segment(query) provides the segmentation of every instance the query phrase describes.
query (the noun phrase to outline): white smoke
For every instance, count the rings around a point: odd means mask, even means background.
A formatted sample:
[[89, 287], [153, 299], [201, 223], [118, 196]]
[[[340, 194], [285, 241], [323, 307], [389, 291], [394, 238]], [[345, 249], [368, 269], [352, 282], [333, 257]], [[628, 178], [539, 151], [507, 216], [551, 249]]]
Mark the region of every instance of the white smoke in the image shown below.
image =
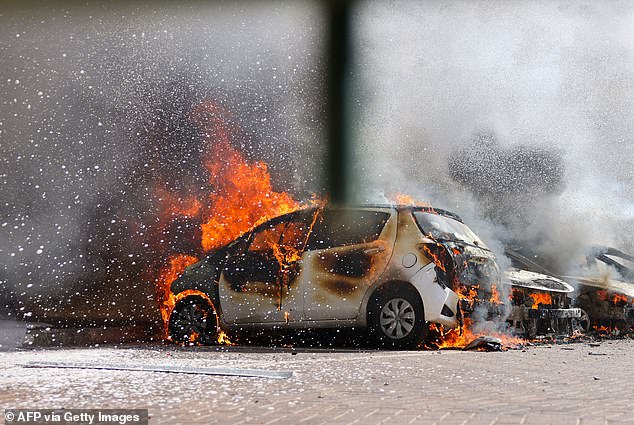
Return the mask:
[[[359, 7], [356, 30], [357, 64], [361, 119], [356, 150], [359, 192], [405, 192], [460, 214], [488, 242], [523, 237], [563, 261], [578, 254], [575, 249], [588, 244], [601, 243], [632, 250], [634, 191], [634, 149], [631, 138], [634, 127], [634, 37], [630, 29], [634, 16], [634, 5], [621, 2], [549, 2], [431, 1], [390, 3], [371, 1]], [[544, 152], [561, 162], [562, 186], [554, 191], [535, 191], [529, 186], [512, 194], [514, 181], [501, 196], [486, 196], [452, 179], [448, 165], [457, 151], [468, 149], [482, 132], [492, 134], [500, 151], [509, 152], [518, 149]], [[508, 179], [508, 170], [485, 166], [480, 172]], [[482, 168], [483, 161], [475, 160], [473, 168]], [[512, 171], [521, 174], [521, 166]]]
[[[176, 184], [193, 180], [194, 163], [201, 148], [186, 127], [186, 113], [196, 101], [211, 100], [228, 109], [234, 126], [243, 129], [240, 150], [267, 163], [280, 186], [302, 193], [321, 188], [323, 145], [315, 142], [320, 136], [320, 98], [313, 95], [320, 80], [318, 56], [320, 41], [318, 8], [314, 4], [301, 2], [189, 3], [151, 5], [133, 2], [106, 6], [97, 2], [49, 4], [6, 4], [0, 14], [0, 35], [2, 39], [0, 149], [0, 314], [6, 301], [26, 301], [40, 316], [61, 313], [57, 300], [87, 318], [117, 310], [123, 319], [136, 316], [129, 308], [104, 305], [111, 295], [94, 296], [99, 289], [117, 294], [130, 293], [130, 304], [156, 310], [151, 297], [153, 290], [143, 269], [152, 261], [160, 261], [162, 255], [147, 243], [148, 228], [156, 222], [156, 204], [152, 204], [152, 177]], [[70, 300], [80, 293], [88, 300], [84, 303]]]

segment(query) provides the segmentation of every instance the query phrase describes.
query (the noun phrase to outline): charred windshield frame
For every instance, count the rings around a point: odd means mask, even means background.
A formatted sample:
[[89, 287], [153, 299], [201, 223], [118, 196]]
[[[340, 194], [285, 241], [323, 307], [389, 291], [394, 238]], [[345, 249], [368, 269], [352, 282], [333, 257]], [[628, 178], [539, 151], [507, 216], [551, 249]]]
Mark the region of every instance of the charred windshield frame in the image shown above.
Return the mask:
[[490, 250], [477, 236], [469, 227], [456, 217], [444, 214], [438, 211], [414, 210], [412, 213], [419, 228], [425, 235], [429, 235], [434, 239], [438, 241], [448, 241], [466, 243], [483, 249]]

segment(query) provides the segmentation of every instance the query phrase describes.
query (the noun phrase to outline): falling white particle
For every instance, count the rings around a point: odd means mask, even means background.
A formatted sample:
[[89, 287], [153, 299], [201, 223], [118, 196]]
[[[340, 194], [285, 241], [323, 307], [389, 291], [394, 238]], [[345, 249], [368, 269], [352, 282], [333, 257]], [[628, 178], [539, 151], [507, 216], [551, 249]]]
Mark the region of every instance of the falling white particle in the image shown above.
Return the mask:
[[43, 253], [43, 250], [42, 249], [38, 249], [36, 252], [37, 255], [38, 253], [38, 255]]

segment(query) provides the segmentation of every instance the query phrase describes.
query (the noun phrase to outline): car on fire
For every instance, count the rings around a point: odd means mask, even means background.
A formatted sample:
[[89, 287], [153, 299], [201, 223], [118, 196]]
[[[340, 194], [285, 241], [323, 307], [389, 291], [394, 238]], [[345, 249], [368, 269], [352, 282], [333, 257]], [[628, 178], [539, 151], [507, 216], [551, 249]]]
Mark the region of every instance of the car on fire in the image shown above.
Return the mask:
[[500, 277], [493, 253], [456, 215], [443, 210], [425, 207], [366, 206], [362, 207], [318, 207], [301, 210], [275, 218], [260, 225], [186, 269], [170, 286], [178, 300], [170, 317], [169, 330], [172, 339], [181, 342], [193, 341], [212, 342], [220, 330], [230, 332], [250, 329], [273, 328], [299, 329], [356, 327], [365, 328], [381, 346], [405, 348], [416, 346], [426, 335], [429, 322], [456, 328], [462, 319], [459, 309], [459, 296], [453, 289], [453, 258], [460, 254], [471, 260], [481, 277], [495, 280]]
[[584, 248], [585, 254], [582, 258], [571, 260], [568, 266], [572, 273], [562, 273], [552, 269], [547, 260], [531, 247], [515, 242], [505, 247], [505, 255], [511, 259], [513, 266], [524, 270], [524, 273], [537, 273], [548, 276], [552, 279], [562, 280], [574, 286], [574, 305], [581, 310], [581, 318], [577, 321], [581, 331], [586, 332], [592, 330], [615, 333], [629, 332], [634, 329], [634, 256], [612, 247], [598, 246], [589, 246]]

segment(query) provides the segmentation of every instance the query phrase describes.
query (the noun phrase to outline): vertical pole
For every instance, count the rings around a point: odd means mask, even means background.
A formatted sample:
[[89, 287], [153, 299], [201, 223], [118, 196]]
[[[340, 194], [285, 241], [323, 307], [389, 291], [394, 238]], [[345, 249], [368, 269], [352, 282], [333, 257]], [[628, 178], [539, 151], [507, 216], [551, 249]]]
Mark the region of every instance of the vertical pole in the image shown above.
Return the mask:
[[349, 178], [350, 160], [349, 156], [350, 130], [350, 123], [345, 122], [347, 118], [346, 101], [351, 70], [350, 39], [350, 16], [352, 1], [348, 0], [326, 0], [325, 4], [327, 12], [327, 38], [325, 56], [327, 60], [327, 101], [326, 105], [327, 127], [327, 188], [330, 197], [330, 201], [336, 204], [345, 204], [349, 199]]

